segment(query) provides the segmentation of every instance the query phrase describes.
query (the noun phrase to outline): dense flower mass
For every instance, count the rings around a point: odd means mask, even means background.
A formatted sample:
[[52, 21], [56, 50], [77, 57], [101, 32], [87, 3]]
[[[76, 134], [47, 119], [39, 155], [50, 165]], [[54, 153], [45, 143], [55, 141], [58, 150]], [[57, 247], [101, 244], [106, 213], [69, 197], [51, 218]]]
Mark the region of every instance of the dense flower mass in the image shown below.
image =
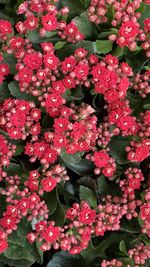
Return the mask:
[[[135, 0], [131, 1], [105, 0], [33, 0], [17, 2], [15, 6], [10, 0], [0, 2], [3, 11], [0, 17], [0, 176], [0, 266], [32, 266], [35, 262], [47, 266], [47, 260], [43, 262], [43, 257], [53, 257], [50, 261], [50, 266], [55, 267], [61, 258], [64, 265], [69, 267], [74, 264], [92, 267], [143, 267], [148, 267], [150, 256], [150, 105], [150, 1]], [[8, 17], [11, 12], [11, 6], [13, 17]], [[44, 253], [51, 250], [50, 254]]]

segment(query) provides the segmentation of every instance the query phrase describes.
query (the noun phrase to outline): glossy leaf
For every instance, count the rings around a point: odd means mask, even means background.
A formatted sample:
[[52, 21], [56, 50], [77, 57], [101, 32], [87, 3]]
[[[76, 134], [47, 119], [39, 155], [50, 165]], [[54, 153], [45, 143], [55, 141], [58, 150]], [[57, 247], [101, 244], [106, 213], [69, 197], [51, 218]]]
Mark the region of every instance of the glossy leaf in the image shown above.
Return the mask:
[[81, 202], [83, 200], [87, 202], [88, 202], [91, 207], [96, 208], [97, 206], [97, 201], [95, 193], [93, 191], [86, 187], [81, 185], [80, 187], [80, 191], [79, 196], [80, 194], [80, 198]]

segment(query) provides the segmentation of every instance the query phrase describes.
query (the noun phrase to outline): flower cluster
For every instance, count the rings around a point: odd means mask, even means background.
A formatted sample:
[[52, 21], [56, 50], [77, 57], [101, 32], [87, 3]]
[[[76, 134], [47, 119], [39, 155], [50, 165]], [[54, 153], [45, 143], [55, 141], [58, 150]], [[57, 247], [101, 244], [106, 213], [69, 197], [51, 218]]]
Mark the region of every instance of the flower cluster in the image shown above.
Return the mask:
[[[0, 20], [0, 173], [0, 255], [2, 252], [2, 263], [9, 265], [10, 255], [15, 254], [14, 247], [19, 251], [20, 243], [23, 253], [27, 243], [33, 249], [32, 258], [38, 262], [36, 255], [51, 250], [52, 254], [58, 249], [74, 255], [78, 254], [87, 249], [82, 255], [83, 260], [90, 250], [93, 256], [87, 256], [86, 263], [89, 266], [111, 267], [115, 266], [138, 267], [145, 266], [150, 258], [149, 238], [150, 234], [150, 178], [149, 174], [150, 140], [150, 112], [149, 108], [150, 92], [150, 72], [149, 68], [150, 46], [150, 20], [148, 16], [150, 1], [135, 0], [131, 1], [105, 0], [77, 1], [69, 0], [30, 0], [22, 2], [17, 11], [18, 18], [12, 23], [6, 18]], [[11, 264], [18, 267], [24, 256], [19, 254]], [[24, 242], [18, 241], [22, 231]], [[32, 263], [25, 259], [28, 267]], [[79, 259], [73, 256], [75, 262]], [[117, 250], [112, 251], [115, 245]], [[9, 13], [6, 6], [6, 14]], [[68, 260], [72, 259], [70, 254]]]
[[[139, 22], [140, 18], [141, 18], [141, 14], [139, 10], [142, 4], [142, 0], [127, 1], [109, 0], [103, 0], [105, 1], [97, 0], [91, 0], [90, 5], [88, 10], [88, 14], [89, 20], [97, 25], [100, 25], [109, 22], [113, 27], [108, 35], [109, 40], [114, 41], [121, 47], [128, 47], [132, 51], [136, 50], [138, 44], [140, 44], [144, 50], [147, 50], [147, 56], [150, 55], [149, 51], [150, 45], [150, 36], [149, 38], [150, 29], [149, 25], [150, 21], [149, 18], [145, 19], [142, 28]], [[110, 16], [110, 11], [113, 5], [112, 13]], [[145, 1], [146, 4], [149, 5], [149, 1]]]
[[0, 112], [1, 114], [0, 120], [0, 124], [1, 128], [9, 134], [10, 138], [16, 139], [20, 139], [24, 140], [26, 139], [28, 135], [32, 135], [34, 140], [35, 139], [37, 138], [41, 131], [41, 129], [39, 121], [41, 117], [41, 111], [35, 106], [34, 102], [29, 102], [24, 100], [14, 99], [8, 98], [8, 99], [4, 101], [3, 105]]

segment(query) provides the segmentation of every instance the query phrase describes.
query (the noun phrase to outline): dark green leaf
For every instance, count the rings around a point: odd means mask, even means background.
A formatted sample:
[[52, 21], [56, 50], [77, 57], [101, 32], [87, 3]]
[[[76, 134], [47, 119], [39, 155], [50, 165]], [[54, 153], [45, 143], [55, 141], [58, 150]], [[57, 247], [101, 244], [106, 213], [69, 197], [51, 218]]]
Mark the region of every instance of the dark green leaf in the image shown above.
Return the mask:
[[32, 262], [34, 262], [34, 258], [33, 257], [30, 253], [28, 249], [29, 248], [27, 248], [12, 244], [4, 253], [4, 255], [8, 258], [13, 260], [17, 260], [26, 259]]
[[116, 137], [112, 137], [111, 142], [110, 140], [109, 145], [110, 150], [109, 152], [111, 156], [115, 159], [118, 164], [124, 164], [128, 163], [127, 156], [127, 154], [125, 150], [125, 147], [129, 145], [130, 139], [131, 138], [120, 136], [114, 136]]
[[13, 163], [11, 163], [6, 169], [6, 171], [9, 176], [17, 174], [18, 176], [22, 175], [23, 171], [23, 170], [20, 166], [20, 165]]
[[80, 41], [82, 42], [78, 42], [75, 44], [66, 44], [62, 49], [58, 50], [57, 55], [61, 60], [63, 60], [67, 57], [68, 57], [73, 54], [75, 50], [79, 48], [83, 48], [87, 50], [90, 54], [93, 53], [94, 53], [94, 46], [93, 42], [89, 41]]
[[112, 52], [112, 42], [108, 40], [96, 40], [95, 44], [94, 42], [95, 48], [95, 52], [99, 54], [106, 54], [110, 52], [111, 50]]
[[97, 208], [97, 201], [95, 193], [93, 191], [86, 187], [81, 185], [80, 187], [80, 191], [79, 193], [81, 202], [83, 200], [89, 203], [90, 206], [94, 208]]
[[148, 5], [144, 8], [146, 9], [143, 9], [143, 12], [139, 20], [139, 22], [143, 27], [144, 22], [143, 21], [148, 18], [149, 18], [150, 12], [150, 5]]
[[10, 94], [7, 83], [6, 82], [2, 82], [4, 83], [0, 84], [0, 103], [1, 103], [6, 99], [10, 97]]
[[141, 229], [139, 223], [138, 224], [138, 220], [136, 217], [134, 220], [134, 218], [131, 220], [130, 221], [124, 218], [121, 220], [121, 226], [120, 230], [125, 231], [127, 233], [140, 233]]
[[52, 220], [54, 220], [57, 226], [62, 226], [64, 224], [65, 220], [65, 213], [64, 209], [59, 200], [58, 198], [57, 202], [58, 200], [57, 206], [54, 212], [50, 215], [49, 219]]
[[29, 94], [24, 93], [26, 92], [21, 92], [19, 88], [19, 84], [15, 81], [14, 81], [10, 83], [9, 82], [8, 87], [10, 92], [12, 96], [18, 99], [20, 99], [30, 101], [35, 101], [33, 102], [38, 103], [37, 98]]
[[56, 190], [55, 189], [50, 192], [48, 193], [45, 192], [43, 196], [43, 198], [45, 202], [48, 207], [49, 211], [49, 215], [51, 214], [56, 210], [58, 201], [57, 200]]
[[0, 4], [8, 4], [10, 1], [11, 0], [0, 0]]
[[85, 267], [84, 262], [82, 262], [82, 259], [78, 259], [76, 256], [72, 255], [67, 252], [62, 251], [57, 253], [56, 253], [46, 266], [47, 267], [82, 267], [80, 266]]
[[63, 95], [62, 95], [65, 100], [66, 98], [66, 100], [71, 102], [72, 101], [78, 101], [83, 99], [84, 97], [84, 93], [83, 95], [82, 89], [81, 87], [77, 87], [74, 89], [67, 89]]
[[73, 154], [67, 154], [64, 148], [63, 150], [62, 148], [60, 156], [61, 158], [64, 162], [64, 163], [68, 165], [68, 164], [73, 163], [77, 163], [81, 161], [81, 158], [82, 154], [78, 152], [72, 155]]
[[123, 263], [122, 267], [128, 267], [126, 266], [134, 267], [134, 263], [132, 259], [128, 257], [129, 258], [122, 257], [121, 258], [117, 258], [117, 260], [121, 261]]
[[78, 15], [85, 10], [84, 6], [82, 2], [83, 1], [77, 0], [79, 1], [69, 0], [62, 0], [61, 2], [63, 6], [65, 6], [69, 7], [69, 18], [73, 18], [74, 16]]
[[82, 185], [89, 188], [90, 189], [94, 192], [96, 192], [96, 183], [95, 179], [94, 179], [89, 176], [85, 176], [81, 177], [81, 178], [77, 180], [77, 183], [80, 185]]
[[142, 52], [137, 53], [139, 54], [135, 53], [135, 56], [133, 53], [129, 54], [128, 52], [128, 55], [126, 57], [126, 61], [131, 67], [133, 71], [133, 72], [137, 73], [135, 72], [140, 72], [142, 70], [144, 66], [148, 61], [148, 59], [145, 53], [146, 52], [140, 51]]
[[112, 55], [118, 57], [118, 58], [123, 56], [124, 54], [125, 49], [118, 46], [117, 46], [113, 52], [112, 51]]
[[74, 18], [73, 20], [76, 25], [81, 33], [84, 34], [85, 38], [87, 39], [91, 37], [93, 33], [93, 24], [89, 21], [87, 12], [83, 12], [82, 14], [81, 12], [81, 15]]
[[24, 149], [24, 144], [19, 144], [16, 146], [16, 150], [14, 156], [17, 156], [23, 153]]
[[124, 240], [121, 240], [119, 246], [120, 251], [124, 253], [126, 255], [128, 255], [125, 242]]
[[34, 44], [39, 44], [43, 42], [50, 41], [52, 40], [50, 39], [58, 34], [54, 31], [48, 32], [46, 32], [45, 37], [40, 37], [38, 30], [31, 30], [33, 31], [29, 31], [28, 30], [27, 37], [30, 41], [31, 42]]
[[4, 62], [8, 64], [10, 71], [11, 74], [15, 74], [16, 72], [16, 68], [15, 68], [17, 61], [14, 56], [15, 55], [5, 54], [4, 57]]
[[[8, 237], [9, 244], [10, 243], [17, 245], [24, 247], [25, 243], [25, 239], [22, 237], [18, 236], [18, 235], [17, 231], [13, 231]], [[11, 244], [10, 245], [11, 248]]]
[[84, 175], [89, 174], [90, 171], [93, 170], [94, 166], [92, 162], [86, 159], [82, 159], [82, 160], [76, 163], [69, 163], [68, 162], [67, 167], [79, 175]]

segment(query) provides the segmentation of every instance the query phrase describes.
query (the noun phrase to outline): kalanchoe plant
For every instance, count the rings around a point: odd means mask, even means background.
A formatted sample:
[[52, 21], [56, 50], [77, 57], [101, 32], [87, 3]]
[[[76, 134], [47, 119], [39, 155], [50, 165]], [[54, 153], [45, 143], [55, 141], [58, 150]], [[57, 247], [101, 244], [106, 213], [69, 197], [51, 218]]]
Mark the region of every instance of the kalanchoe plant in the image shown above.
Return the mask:
[[0, 57], [0, 266], [27, 267], [31, 266], [66, 267], [82, 266], [87, 267], [148, 267], [150, 258], [150, 116], [150, 1], [135, 0], [131, 1], [107, 0], [36, 0], [20, 1], [0, 0], [0, 44], [1, 48]]

